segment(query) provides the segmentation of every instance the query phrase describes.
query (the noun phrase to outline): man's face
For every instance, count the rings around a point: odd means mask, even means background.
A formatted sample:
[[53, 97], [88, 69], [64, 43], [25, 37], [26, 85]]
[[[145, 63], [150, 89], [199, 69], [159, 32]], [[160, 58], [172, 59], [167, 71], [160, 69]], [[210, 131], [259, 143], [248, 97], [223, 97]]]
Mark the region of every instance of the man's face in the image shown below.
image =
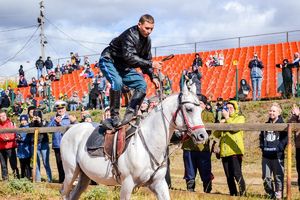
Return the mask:
[[0, 120], [1, 122], [5, 122], [7, 120], [7, 116], [6, 113], [0, 113]]
[[139, 31], [143, 37], [148, 37], [151, 33], [152, 32], [154, 27], [154, 23], [150, 23], [146, 21], [144, 23], [140, 23], [139, 21], [138, 25]]
[[66, 110], [64, 107], [62, 108], [57, 108], [57, 113], [61, 116], [63, 116], [65, 114]]

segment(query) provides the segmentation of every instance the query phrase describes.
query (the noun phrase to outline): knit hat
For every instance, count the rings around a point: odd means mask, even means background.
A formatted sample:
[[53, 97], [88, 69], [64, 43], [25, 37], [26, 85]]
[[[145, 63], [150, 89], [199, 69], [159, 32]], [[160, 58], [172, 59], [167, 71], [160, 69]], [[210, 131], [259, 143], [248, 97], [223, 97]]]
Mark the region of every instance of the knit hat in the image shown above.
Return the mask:
[[26, 120], [28, 123], [29, 118], [28, 115], [24, 114], [20, 116], [19, 120], [21, 121]]

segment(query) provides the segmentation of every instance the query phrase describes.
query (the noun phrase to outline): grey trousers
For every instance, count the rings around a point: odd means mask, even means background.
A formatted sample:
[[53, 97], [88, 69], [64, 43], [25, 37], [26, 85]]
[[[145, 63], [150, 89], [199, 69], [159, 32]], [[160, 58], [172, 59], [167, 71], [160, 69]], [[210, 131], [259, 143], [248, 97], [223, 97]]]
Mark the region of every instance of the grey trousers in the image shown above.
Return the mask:
[[[279, 191], [283, 191], [284, 181], [284, 160], [278, 159], [270, 159], [262, 157], [262, 178], [264, 182], [264, 188], [266, 192], [267, 193], [271, 195]], [[274, 180], [273, 180], [272, 179], [272, 175], [274, 179]], [[274, 189], [274, 185], [275, 184], [275, 191]], [[273, 183], [273, 181], [274, 181], [274, 184]]]

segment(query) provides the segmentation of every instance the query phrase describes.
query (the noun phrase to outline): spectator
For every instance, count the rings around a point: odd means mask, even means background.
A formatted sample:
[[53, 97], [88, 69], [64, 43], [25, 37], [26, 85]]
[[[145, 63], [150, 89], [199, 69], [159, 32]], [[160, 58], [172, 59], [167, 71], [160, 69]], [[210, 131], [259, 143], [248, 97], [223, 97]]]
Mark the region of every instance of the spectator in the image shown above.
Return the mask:
[[72, 96], [70, 97], [69, 102], [68, 101], [70, 107], [70, 111], [76, 111], [78, 106], [80, 102], [79, 95], [78, 97], [78, 92], [76, 91], [74, 91]]
[[218, 58], [219, 62], [219, 65], [222, 66], [224, 65], [224, 57], [223, 53], [220, 53], [219, 56], [219, 60]]
[[[47, 182], [52, 182], [52, 174], [50, 164], [50, 155], [49, 140], [48, 133], [40, 133], [38, 138], [37, 157], [36, 179], [35, 181], [37, 182], [41, 182], [41, 175], [40, 168], [41, 164], [40, 163], [40, 159], [42, 159], [44, 167], [46, 171], [47, 177]], [[32, 113], [32, 119], [30, 123], [30, 127], [44, 127], [48, 124], [47, 123], [44, 119], [43, 121], [42, 111], [38, 109], [34, 109]]]
[[100, 92], [98, 90], [96, 85], [94, 84], [90, 92], [89, 97], [90, 102], [90, 106], [92, 109], [96, 109], [97, 107], [97, 101], [98, 97], [100, 94]]
[[[297, 173], [298, 175], [298, 180], [297, 178], [298, 184], [298, 189], [300, 192], [300, 131], [298, 130], [297, 130], [294, 135], [295, 148], [296, 166]], [[299, 107], [295, 104], [294, 104], [291, 111], [292, 116], [291, 117], [288, 122], [289, 123], [300, 123], [300, 111]]]
[[44, 78], [45, 77], [41, 76], [37, 84], [38, 96], [40, 97], [44, 97], [45, 96], [44, 89], [45, 85]]
[[[210, 193], [212, 189], [212, 180], [213, 176], [212, 173], [210, 149], [209, 144], [209, 140], [204, 144], [195, 145], [191, 137], [188, 140], [184, 141], [182, 146], [183, 152], [183, 156], [185, 172], [184, 179], [186, 180], [187, 190], [194, 192], [196, 183], [195, 179], [198, 169], [203, 185], [203, 192]], [[201, 116], [204, 123], [214, 123], [214, 114], [206, 110], [207, 99], [205, 95], [200, 95], [199, 98], [200, 106], [202, 110]]]
[[213, 57], [213, 61], [212, 66], [220, 66], [219, 60], [219, 56], [217, 52], [216, 52], [214, 56]]
[[104, 77], [102, 72], [100, 71], [102, 70], [99, 71], [94, 83], [98, 89], [99, 93], [99, 95], [100, 109], [104, 109], [105, 106], [104, 105], [105, 92], [106, 86], [106, 82], [107, 82], [105, 77]]
[[14, 99], [15, 99], [15, 94], [13, 89], [12, 89], [10, 85], [8, 85], [7, 89], [9, 93], [8, 94], [9, 97], [11, 101]]
[[253, 58], [249, 63], [248, 67], [250, 68], [250, 75], [252, 83], [252, 97], [253, 101], [260, 100], [261, 96], [261, 89], [263, 74], [263, 64], [261, 60], [259, 60], [259, 59], [256, 53], [255, 53]]
[[25, 75], [23, 68], [23, 65], [20, 65], [20, 67], [18, 71], [19, 73], [19, 77], [22, 76], [24, 77]]
[[[76, 66], [76, 57], [73, 52], [70, 52], [71, 62], [71, 67], [74, 69], [78, 68]], [[68, 65], [67, 64], [67, 66], [68, 66]]]
[[226, 105], [226, 104], [223, 99], [222, 97], [218, 97], [217, 100], [217, 102], [215, 108], [215, 123], [220, 123], [222, 119], [224, 119], [222, 112], [223, 112], [224, 105]]
[[[217, 138], [219, 138], [219, 148], [217, 147], [212, 150], [216, 153], [220, 153], [220, 155], [227, 180], [227, 182], [231, 196], [235, 196], [240, 195], [240, 196], [245, 195], [246, 190], [245, 182], [242, 173], [242, 159], [244, 152], [243, 131], [216, 131], [213, 135]], [[245, 117], [239, 114], [239, 107], [236, 101], [229, 101], [227, 104], [227, 109], [223, 109], [222, 113], [224, 117], [224, 121], [221, 121], [221, 123], [235, 124], [245, 123]], [[237, 190], [235, 180], [239, 187], [239, 194]]]
[[284, 98], [286, 98], [290, 99], [293, 95], [292, 91], [293, 79], [293, 74], [292, 69], [294, 66], [294, 64], [289, 64], [289, 63], [288, 59], [284, 59], [282, 64], [276, 64], [276, 68], [277, 67], [282, 69], [282, 75], [284, 88], [284, 92], [283, 94]]
[[144, 99], [139, 110], [139, 115], [143, 117], [141, 118], [144, 118], [148, 115], [149, 101], [147, 98], [144, 98]]
[[45, 66], [47, 71], [47, 75], [48, 74], [51, 72], [53, 67], [53, 63], [50, 57], [48, 56], [45, 62]]
[[243, 101], [246, 100], [247, 97], [251, 89], [249, 85], [245, 79], [241, 79], [240, 83], [240, 87], [238, 91], [238, 96], [239, 100]]
[[87, 122], [91, 123], [92, 122], [92, 118], [90, 114], [87, 114], [83, 116], [83, 122]]
[[83, 75], [83, 76], [85, 79], [88, 78], [94, 78], [94, 73], [89, 66], [85, 71]]
[[[17, 167], [16, 146], [17, 148], [16, 137], [16, 133], [4, 133], [0, 134], [0, 160], [1, 164], [2, 180], [8, 180], [8, 169], [7, 160], [9, 160], [10, 164], [11, 167], [15, 178], [20, 178], [19, 175], [19, 171]], [[8, 118], [6, 113], [2, 110], [0, 110], [0, 129], [11, 128], [15, 128], [15, 127], [12, 121]]]
[[166, 77], [165, 75], [162, 81], [163, 91], [163, 93], [164, 95], [169, 96], [171, 93], [172, 95], [172, 82], [169, 78], [167, 74]]
[[149, 99], [149, 104], [148, 113], [149, 113], [156, 107], [159, 102], [159, 98], [156, 96], [154, 96]]
[[7, 90], [5, 90], [5, 92], [2, 96], [1, 94], [0, 109], [6, 109], [10, 106], [11, 102], [11, 100], [8, 95], [9, 95], [9, 91]]
[[109, 119], [110, 117], [110, 107], [109, 106], [104, 109], [104, 113], [102, 117], [102, 120]]
[[194, 58], [192, 66], [197, 68], [202, 67], [202, 59], [198, 53], [196, 53], [195, 56], [195, 58]]
[[55, 80], [60, 80], [61, 77], [63, 73], [62, 68], [61, 69], [59, 64], [57, 64], [57, 67], [55, 69]]
[[44, 93], [44, 97], [46, 97], [46, 98], [50, 96], [51, 96], [52, 92], [51, 83], [53, 81], [51, 81], [49, 76], [47, 75], [45, 76], [44, 85], [44, 89], [43, 87]]
[[17, 89], [16, 96], [14, 102], [16, 102], [16, 103], [21, 105], [22, 104], [24, 103], [24, 99], [23, 95], [20, 90], [21, 89]]
[[207, 67], [211, 67], [214, 66], [214, 60], [213, 55], [209, 55], [208, 60], [207, 58], [206, 65]]
[[83, 92], [82, 101], [81, 101], [83, 108], [84, 106], [84, 110], [87, 110], [89, 106], [88, 103], [89, 105], [89, 96], [86, 91]]
[[[264, 188], [266, 192], [272, 200], [275, 196], [276, 199], [282, 199], [283, 195], [284, 175], [284, 151], [287, 144], [288, 137], [286, 131], [278, 132], [280, 131], [262, 131], [260, 134], [260, 143], [259, 147], [261, 148], [262, 152], [262, 178], [264, 182]], [[277, 103], [273, 103], [270, 108], [269, 113], [269, 120], [265, 123], [284, 123], [283, 119], [281, 115], [282, 111], [280, 105]], [[273, 181], [275, 185], [275, 192], [274, 188]], [[272, 180], [272, 176], [274, 177], [274, 181]]]
[[184, 78], [192, 80], [193, 84], [194, 82], [196, 86], [196, 95], [199, 96], [201, 95], [201, 84], [202, 74], [196, 66], [193, 66], [191, 71], [187, 73], [186, 77]]
[[[32, 143], [33, 137], [32, 139], [32, 134], [28, 134], [25, 132], [21, 132], [23, 133], [17, 133], [17, 140], [16, 138], [17, 144], [17, 156], [19, 159], [21, 171], [21, 178], [23, 178], [25, 177], [30, 180], [32, 176], [30, 164], [31, 163], [32, 151]], [[21, 115], [20, 118], [20, 128], [29, 128], [29, 124], [28, 122], [29, 118], [28, 115]]]
[[294, 54], [294, 58], [293, 63], [295, 67], [299, 67], [300, 63], [300, 57], [298, 52], [297, 52], [295, 53]]
[[17, 87], [19, 88], [22, 87], [27, 87], [28, 85], [27, 81], [23, 75], [20, 75], [19, 79], [19, 83]]
[[40, 78], [43, 74], [43, 69], [45, 64], [42, 58], [42, 56], [40, 56], [38, 60], [37, 60], [35, 64], [37, 71], [37, 79], [41, 79]]
[[[69, 114], [67, 112], [66, 114], [66, 109], [67, 103], [63, 101], [59, 100], [55, 102], [55, 107], [57, 111], [56, 116], [51, 118], [49, 125], [49, 127], [66, 126], [70, 125], [71, 122], [69, 118]], [[64, 180], [65, 175], [64, 172], [61, 158], [60, 149], [60, 145], [63, 134], [62, 132], [56, 132], [53, 134], [52, 141], [52, 147], [55, 153], [56, 162], [59, 175], [59, 183], [62, 183]]]
[[29, 83], [30, 89], [30, 94], [34, 97], [36, 97], [37, 91], [37, 82], [35, 78], [33, 77], [32, 76], [32, 80], [30, 84]]

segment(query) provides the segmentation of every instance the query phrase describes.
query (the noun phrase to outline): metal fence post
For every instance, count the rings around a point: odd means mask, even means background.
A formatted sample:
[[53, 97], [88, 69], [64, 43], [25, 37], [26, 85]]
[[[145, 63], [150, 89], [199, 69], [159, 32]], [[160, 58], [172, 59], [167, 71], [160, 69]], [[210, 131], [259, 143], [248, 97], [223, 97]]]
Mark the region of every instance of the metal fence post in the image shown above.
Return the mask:
[[288, 136], [287, 153], [287, 200], [291, 200], [291, 180], [292, 168], [291, 170], [292, 166], [292, 146], [291, 142], [292, 132], [292, 125], [290, 124], [288, 124]]
[[36, 175], [37, 159], [37, 151], [38, 139], [39, 129], [35, 129], [34, 134], [34, 143], [33, 158], [33, 168], [32, 179], [33, 183], [36, 182]]

